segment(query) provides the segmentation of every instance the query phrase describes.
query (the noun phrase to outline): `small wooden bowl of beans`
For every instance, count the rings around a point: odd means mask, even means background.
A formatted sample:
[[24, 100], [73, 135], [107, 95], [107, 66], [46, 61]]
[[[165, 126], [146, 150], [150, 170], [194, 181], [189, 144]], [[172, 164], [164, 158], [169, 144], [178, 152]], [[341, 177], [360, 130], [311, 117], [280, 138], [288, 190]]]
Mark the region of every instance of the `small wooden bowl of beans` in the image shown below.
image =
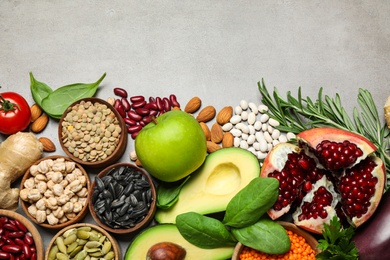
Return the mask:
[[143, 228], [147, 226], [153, 219], [156, 211], [156, 192], [154, 184], [150, 176], [142, 169], [130, 163], [119, 163], [108, 167], [98, 174], [92, 183], [89, 196], [90, 198], [89, 207], [91, 215], [96, 222], [107, 231], [117, 234], [126, 234], [139, 232]]
[[0, 235], [1, 239], [0, 248], [0, 259], [32, 259], [30, 260], [44, 259], [44, 246], [40, 234], [33, 224], [26, 218], [17, 212], [0, 209]]
[[96, 168], [103, 168], [118, 161], [123, 154], [126, 148], [128, 135], [126, 125], [118, 111], [110, 103], [98, 98], [84, 98], [73, 103], [67, 108], [59, 122], [58, 133], [60, 144], [65, 153], [74, 161], [87, 167]]
[[[258, 259], [290, 259], [289, 256], [291, 254], [295, 254], [296, 252], [300, 252], [305, 255], [306, 259], [311, 259], [316, 260], [315, 255], [320, 252], [317, 248], [318, 241], [310, 234], [292, 223], [283, 221], [278, 221], [286, 230], [292, 242], [290, 250], [284, 254], [276, 255], [267, 254], [245, 246], [239, 242], [236, 246], [231, 260], [238, 260], [255, 259], [247, 257], [249, 256], [258, 257]], [[296, 259], [301, 259], [300, 257]]]
[[88, 175], [81, 165], [67, 157], [58, 155], [43, 157], [35, 163], [27, 170], [22, 179], [19, 193], [21, 206], [28, 218], [36, 224], [49, 229], [60, 229], [77, 222], [80, 222], [86, 215], [88, 211], [90, 180]]
[[78, 223], [66, 227], [59, 231], [51, 240], [46, 251], [45, 260], [64, 259], [103, 259], [112, 260], [121, 259], [121, 253], [120, 248], [115, 238], [110, 235], [107, 231], [96, 225], [87, 223]]

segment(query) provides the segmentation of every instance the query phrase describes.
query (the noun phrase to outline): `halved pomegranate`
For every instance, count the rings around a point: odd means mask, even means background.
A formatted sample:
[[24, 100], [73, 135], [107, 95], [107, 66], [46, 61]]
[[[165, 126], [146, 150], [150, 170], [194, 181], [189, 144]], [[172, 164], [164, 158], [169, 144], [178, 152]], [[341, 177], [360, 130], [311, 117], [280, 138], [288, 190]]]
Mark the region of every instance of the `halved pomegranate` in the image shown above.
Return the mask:
[[339, 217], [342, 223], [348, 222], [355, 227], [359, 226], [371, 216], [377, 207], [383, 194], [385, 179], [385, 167], [381, 159], [372, 155], [376, 148], [368, 139], [354, 133], [343, 130], [331, 128], [316, 128], [307, 130], [297, 135], [299, 146], [287, 143], [278, 144], [270, 151], [263, 164], [261, 171], [261, 176], [275, 177], [280, 182], [278, 199], [268, 213], [272, 219], [276, 219], [288, 212], [293, 212], [293, 219], [295, 224], [314, 233], [322, 233], [323, 223], [328, 223], [335, 214]]

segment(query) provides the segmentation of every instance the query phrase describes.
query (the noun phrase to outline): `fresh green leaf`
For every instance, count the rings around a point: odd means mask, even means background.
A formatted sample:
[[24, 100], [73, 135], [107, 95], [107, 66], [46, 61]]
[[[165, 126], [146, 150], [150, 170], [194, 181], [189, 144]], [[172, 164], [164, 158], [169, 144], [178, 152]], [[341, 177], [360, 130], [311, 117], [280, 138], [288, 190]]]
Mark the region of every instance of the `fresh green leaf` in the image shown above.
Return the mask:
[[315, 257], [322, 260], [329, 259], [338, 259], [353, 260], [358, 259], [358, 250], [355, 245], [355, 243], [351, 240], [354, 234], [354, 229], [351, 225], [347, 228], [342, 228], [339, 220], [336, 216], [331, 219], [329, 224], [324, 224], [324, 228], [322, 234], [325, 239], [319, 239], [318, 242], [317, 248], [322, 251]]
[[278, 180], [274, 178], [265, 178], [259, 177], [254, 179], [245, 187], [232, 198], [227, 206], [224, 218], [222, 222], [226, 225], [237, 228], [245, 227], [253, 224], [257, 222], [263, 214], [267, 212], [277, 200], [279, 184]]
[[244, 245], [249, 247], [266, 253], [273, 254], [281, 254], [286, 252], [290, 249], [291, 243], [288, 235], [286, 231], [283, 226], [278, 223], [267, 218], [262, 217], [257, 223], [250, 226], [237, 229], [233, 227], [231, 231], [235, 238]]
[[191, 176], [189, 176], [179, 183], [176, 182], [172, 183], [160, 182], [157, 188], [157, 198], [156, 203], [157, 207], [161, 208], [162, 209], [167, 209], [174, 205], [177, 201], [181, 190], [184, 185], [190, 177]]
[[34, 100], [41, 108], [42, 104], [42, 100], [48, 96], [49, 94], [53, 92], [53, 91], [49, 86], [42, 82], [37, 81], [34, 77], [31, 71], [30, 73], [30, 89]]
[[[40, 103], [41, 108], [49, 115], [54, 118], [59, 119], [65, 111], [71, 104], [80, 99], [94, 96], [99, 85], [102, 81], [106, 75], [106, 73], [104, 73], [99, 80], [93, 83], [77, 83], [61, 87], [53, 91], [46, 96], [44, 98], [42, 94], [38, 97], [43, 98]], [[41, 83], [39, 89], [43, 89], [44, 84]]]
[[201, 248], [209, 249], [229, 246], [233, 246], [237, 243], [223, 224], [219, 220], [209, 217], [204, 216], [198, 213], [192, 212], [188, 212], [180, 214], [176, 218], [176, 224], [179, 231], [184, 238], [189, 242]]

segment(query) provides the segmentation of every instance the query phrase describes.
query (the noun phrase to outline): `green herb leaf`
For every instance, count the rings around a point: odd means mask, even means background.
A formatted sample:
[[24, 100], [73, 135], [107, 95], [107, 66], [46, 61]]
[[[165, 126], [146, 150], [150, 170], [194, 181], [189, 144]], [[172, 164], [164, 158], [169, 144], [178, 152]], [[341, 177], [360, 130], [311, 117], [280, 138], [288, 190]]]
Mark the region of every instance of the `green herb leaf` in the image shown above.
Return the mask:
[[209, 249], [214, 248], [230, 246], [234, 246], [236, 242], [224, 225], [220, 221], [216, 219], [204, 216], [198, 213], [192, 212], [189, 212], [178, 215], [176, 218], [176, 224], [179, 231], [184, 238], [189, 242], [201, 248]]
[[65, 111], [67, 107], [68, 107], [74, 102], [80, 99], [94, 96], [95, 93], [99, 85], [106, 75], [106, 73], [104, 73], [99, 80], [93, 83], [77, 83], [61, 87], [55, 90], [42, 100], [42, 107], [45, 111], [47, 113], [51, 116], [59, 119]]
[[256, 223], [265, 212], [276, 202], [278, 195], [279, 181], [274, 178], [262, 178], [258, 177], [253, 180], [233, 197], [227, 206], [224, 218], [222, 222], [226, 225], [237, 228], [245, 227]]
[[156, 203], [157, 207], [161, 208], [162, 209], [167, 209], [174, 205], [177, 201], [181, 190], [184, 185], [190, 177], [191, 176], [186, 177], [183, 182], [182, 180], [179, 184], [175, 182], [173, 183], [160, 182], [157, 188], [157, 198]]
[[49, 86], [42, 82], [37, 81], [34, 77], [31, 71], [30, 73], [30, 89], [34, 100], [41, 108], [42, 106], [42, 100], [48, 96], [49, 94], [53, 92], [53, 91]]
[[354, 229], [351, 225], [347, 228], [343, 229], [337, 216], [335, 216], [330, 220], [330, 224], [324, 224], [324, 228], [322, 234], [325, 239], [320, 239], [317, 248], [322, 251], [315, 257], [322, 260], [329, 259], [338, 259], [353, 260], [358, 259], [358, 250], [355, 245], [355, 243], [351, 240], [354, 234]]
[[244, 245], [249, 247], [266, 253], [273, 254], [281, 254], [286, 252], [290, 249], [291, 243], [288, 235], [286, 231], [283, 226], [278, 223], [267, 218], [261, 218], [258, 222], [250, 226], [238, 229], [234, 228], [233, 227], [231, 231], [236, 239]]

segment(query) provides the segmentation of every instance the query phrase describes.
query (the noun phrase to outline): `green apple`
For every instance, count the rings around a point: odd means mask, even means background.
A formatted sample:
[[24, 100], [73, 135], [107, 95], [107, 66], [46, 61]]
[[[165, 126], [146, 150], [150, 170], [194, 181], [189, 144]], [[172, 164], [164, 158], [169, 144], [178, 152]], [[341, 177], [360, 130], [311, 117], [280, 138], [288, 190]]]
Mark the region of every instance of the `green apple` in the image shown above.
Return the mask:
[[135, 140], [135, 148], [137, 157], [146, 171], [159, 180], [167, 182], [173, 182], [181, 179], [192, 173], [202, 165], [206, 157], [207, 151], [206, 142], [206, 138], [201, 127], [194, 117], [183, 111], [177, 110], [172, 110], [159, 116], [153, 121], [148, 124], [140, 131]]

